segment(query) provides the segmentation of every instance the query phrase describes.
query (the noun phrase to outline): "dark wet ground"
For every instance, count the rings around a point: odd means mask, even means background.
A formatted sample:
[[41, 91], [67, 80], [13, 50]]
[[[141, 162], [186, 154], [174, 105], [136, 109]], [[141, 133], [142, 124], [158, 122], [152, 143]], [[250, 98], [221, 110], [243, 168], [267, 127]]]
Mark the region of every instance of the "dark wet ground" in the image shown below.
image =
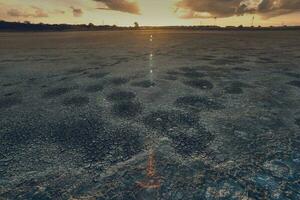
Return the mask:
[[[0, 33], [0, 199], [175, 199], [300, 199], [300, 55], [299, 32], [115, 32], [49, 33]], [[154, 174], [149, 172], [150, 152], [154, 155], [153, 166]]]

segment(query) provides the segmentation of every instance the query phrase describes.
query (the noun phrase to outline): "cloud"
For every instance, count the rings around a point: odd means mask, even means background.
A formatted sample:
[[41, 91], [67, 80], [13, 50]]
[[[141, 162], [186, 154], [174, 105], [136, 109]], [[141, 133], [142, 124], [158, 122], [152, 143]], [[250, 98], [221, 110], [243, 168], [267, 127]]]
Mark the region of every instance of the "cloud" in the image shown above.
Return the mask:
[[233, 15], [241, 0], [182, 0], [177, 3], [177, 7], [186, 11], [188, 12], [184, 15], [184, 18], [203, 18], [224, 17], [228, 17]]
[[84, 14], [83, 13], [82, 9], [73, 7], [74, 6], [69, 7], [72, 9], [73, 15], [75, 17], [80, 17]]
[[95, 0], [93, 1], [99, 2], [103, 4], [103, 7], [100, 7], [96, 9], [108, 10], [112, 10], [129, 13], [134, 14], [140, 14], [140, 10], [138, 5], [135, 1], [123, 0]]
[[31, 7], [35, 10], [35, 14], [34, 17], [48, 17], [48, 14], [42, 9], [38, 7], [34, 6]]
[[12, 8], [7, 11], [7, 15], [11, 17], [21, 17], [26, 18], [30, 17], [41, 18], [48, 17], [48, 15], [44, 10], [40, 8], [35, 6], [31, 6], [31, 7], [33, 10], [32, 12], [28, 11], [23, 11], [19, 9], [13, 8]]
[[300, 0], [180, 0], [176, 5], [177, 9], [176, 10], [177, 13], [180, 13], [182, 18], [222, 18], [247, 14], [256, 14], [260, 15], [265, 18], [268, 18], [300, 11]]
[[258, 13], [263, 15], [266, 18], [274, 17], [277, 16], [291, 13], [298, 12], [300, 11], [300, 0], [262, 0], [262, 1], [258, 6], [257, 11]]
[[52, 13], [57, 14], [65, 14], [66, 12], [64, 10], [56, 9], [52, 11]]

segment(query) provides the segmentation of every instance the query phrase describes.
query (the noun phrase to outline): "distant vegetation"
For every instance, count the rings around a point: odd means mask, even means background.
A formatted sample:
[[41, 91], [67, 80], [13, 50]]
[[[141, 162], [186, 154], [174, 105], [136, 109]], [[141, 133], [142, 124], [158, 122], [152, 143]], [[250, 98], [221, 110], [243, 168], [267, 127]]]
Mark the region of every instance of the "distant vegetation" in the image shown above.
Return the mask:
[[112, 30], [157, 30], [161, 29], [166, 30], [241, 30], [241, 31], [245, 30], [249, 31], [254, 30], [300, 30], [300, 26], [285, 26], [271, 27], [273, 26], [267, 27], [251, 27], [237, 26], [239, 27], [231, 26], [224, 27], [214, 26], [140, 26], [136, 21], [133, 27], [121, 27], [114, 25], [104, 25], [98, 26], [91, 23], [87, 25], [85, 24], [76, 25], [66, 24], [45, 24], [41, 23], [37, 24], [33, 24], [29, 22], [12, 22], [0, 21], [0, 31], [4, 32], [5, 31], [89, 31]]

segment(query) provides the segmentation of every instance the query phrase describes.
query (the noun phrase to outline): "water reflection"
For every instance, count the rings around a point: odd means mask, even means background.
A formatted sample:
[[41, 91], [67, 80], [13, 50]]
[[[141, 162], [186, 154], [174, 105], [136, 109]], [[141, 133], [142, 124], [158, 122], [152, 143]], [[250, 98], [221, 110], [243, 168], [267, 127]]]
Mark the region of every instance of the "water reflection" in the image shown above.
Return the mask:
[[[155, 162], [156, 164], [155, 158], [155, 154], [153, 148], [154, 144], [150, 144], [148, 161], [147, 164], [145, 177], [141, 180], [138, 180], [136, 183], [137, 185], [140, 189], [138, 194], [138, 198], [141, 199], [158, 199], [159, 191], [159, 190], [161, 186], [161, 177], [157, 175], [156, 171]], [[153, 37], [151, 34], [149, 40], [150, 44], [149, 63], [149, 80], [152, 85], [150, 87], [154, 87], [154, 64]]]
[[150, 40], [149, 38], [150, 43], [150, 47], [149, 62], [149, 81], [152, 83], [154, 83], [154, 69], [153, 71], [154, 65], [154, 61], [153, 46], [153, 37], [154, 36], [150, 35]]

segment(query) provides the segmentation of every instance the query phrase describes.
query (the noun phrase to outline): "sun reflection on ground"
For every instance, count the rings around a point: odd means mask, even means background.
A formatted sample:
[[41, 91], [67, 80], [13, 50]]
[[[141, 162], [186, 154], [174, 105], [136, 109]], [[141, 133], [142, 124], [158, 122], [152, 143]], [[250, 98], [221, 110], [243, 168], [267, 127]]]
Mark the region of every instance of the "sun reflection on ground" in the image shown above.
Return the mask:
[[150, 150], [149, 155], [147, 167], [146, 169], [147, 175], [146, 179], [142, 181], [138, 181], [137, 184], [139, 186], [142, 188], [147, 189], [156, 189], [160, 188], [161, 184], [161, 177], [156, 174], [155, 163], [155, 156], [153, 150]]
[[154, 83], [154, 73], [153, 69], [154, 65], [154, 61], [153, 46], [153, 35], [150, 35], [150, 47], [149, 62], [149, 79], [151, 83]]

